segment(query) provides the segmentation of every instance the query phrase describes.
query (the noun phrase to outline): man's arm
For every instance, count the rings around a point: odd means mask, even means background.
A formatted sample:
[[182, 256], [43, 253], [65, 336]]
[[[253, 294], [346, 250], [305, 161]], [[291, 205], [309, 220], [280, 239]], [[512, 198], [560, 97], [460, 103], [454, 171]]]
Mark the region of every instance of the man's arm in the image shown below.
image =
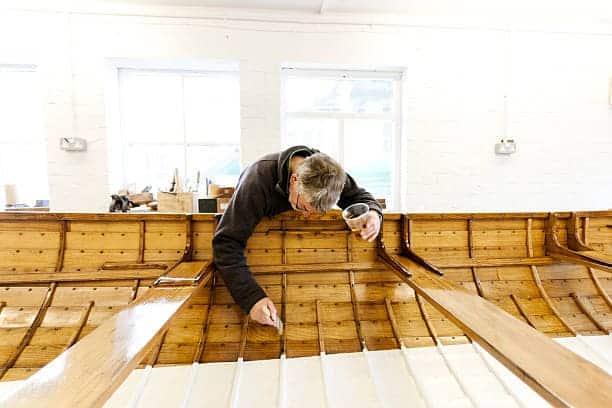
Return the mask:
[[259, 221], [263, 218], [267, 201], [266, 193], [257, 180], [257, 175], [246, 170], [218, 226], [213, 239], [213, 255], [215, 263], [223, 278], [233, 298], [247, 314], [255, 303], [266, 297], [266, 293], [255, 280], [248, 266], [244, 252], [248, 240]]

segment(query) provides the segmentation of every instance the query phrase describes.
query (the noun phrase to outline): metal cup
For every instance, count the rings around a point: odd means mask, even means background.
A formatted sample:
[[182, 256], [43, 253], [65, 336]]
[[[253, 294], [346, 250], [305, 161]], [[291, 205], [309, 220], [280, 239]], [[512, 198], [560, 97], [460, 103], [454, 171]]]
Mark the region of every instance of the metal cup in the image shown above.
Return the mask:
[[363, 203], [357, 203], [350, 206], [343, 210], [342, 214], [343, 218], [349, 227], [353, 232], [358, 232], [362, 230], [365, 226], [367, 215], [370, 209], [368, 205]]

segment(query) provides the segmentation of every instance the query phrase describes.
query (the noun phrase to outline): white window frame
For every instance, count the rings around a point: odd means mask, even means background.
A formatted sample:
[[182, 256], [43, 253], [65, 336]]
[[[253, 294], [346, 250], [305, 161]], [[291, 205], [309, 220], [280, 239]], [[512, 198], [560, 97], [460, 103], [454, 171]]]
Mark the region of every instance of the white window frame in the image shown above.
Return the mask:
[[[121, 175], [122, 185], [126, 185], [129, 182], [127, 172], [127, 152], [130, 147], [135, 146], [151, 146], [155, 147], [172, 146], [183, 147], [183, 161], [184, 165], [181, 174], [183, 178], [188, 176], [187, 152], [190, 147], [214, 147], [225, 146], [232, 147], [237, 146], [240, 150], [240, 140], [236, 143], [226, 142], [188, 142], [187, 139], [185, 117], [185, 78], [189, 76], [230, 77], [236, 78], [239, 82], [239, 72], [236, 70], [226, 70], [222, 71], [214, 70], [152, 68], [117, 67], [119, 110], [119, 124], [121, 147], [121, 164], [122, 168]], [[129, 142], [123, 124], [123, 118], [125, 117], [124, 106], [121, 94], [121, 89], [123, 81], [125, 81], [123, 73], [134, 72], [150, 73], [174, 75], [180, 75], [181, 79], [181, 108], [183, 113], [182, 128], [183, 137], [181, 142]]]
[[[402, 178], [401, 169], [402, 108], [401, 99], [403, 72], [400, 70], [313, 69], [297, 67], [282, 67], [281, 115], [282, 119], [281, 128], [282, 142], [284, 146], [287, 137], [286, 130], [286, 124], [288, 119], [300, 118], [305, 119], [336, 119], [339, 127], [338, 132], [339, 162], [344, 167], [344, 148], [345, 144], [344, 125], [345, 120], [356, 119], [370, 119], [387, 120], [393, 122], [392, 155], [394, 162], [391, 177], [391, 202], [387, 202], [387, 210], [398, 211], [402, 208], [401, 191], [401, 182]], [[297, 77], [301, 77], [325, 79], [382, 79], [393, 80], [394, 101], [392, 111], [388, 113], [356, 113], [334, 112], [310, 112], [290, 111], [286, 109], [287, 91], [286, 80]]]

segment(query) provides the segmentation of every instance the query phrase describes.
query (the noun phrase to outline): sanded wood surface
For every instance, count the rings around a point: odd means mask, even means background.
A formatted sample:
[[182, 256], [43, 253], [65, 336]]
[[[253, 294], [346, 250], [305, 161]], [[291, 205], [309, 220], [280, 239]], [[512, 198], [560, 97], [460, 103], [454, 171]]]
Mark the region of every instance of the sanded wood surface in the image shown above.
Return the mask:
[[442, 278], [438, 277], [406, 258], [398, 257], [399, 261], [412, 272], [412, 277], [406, 280], [410, 286], [466, 331], [470, 336], [551, 403], [556, 406], [591, 407], [612, 406], [612, 377], [598, 367], [564, 348], [522, 322], [503, 312], [498, 308], [474, 294], [470, 293]]
[[[141, 298], [113, 316], [88, 336], [61, 354], [54, 360], [27, 380], [15, 393], [0, 401], [0, 405], [11, 407], [92, 407], [101, 406], [133, 369], [159, 337], [170, 320], [187, 302], [198, 288], [203, 287], [212, 275], [208, 273], [197, 287], [190, 286], [166, 288], [152, 288]], [[202, 263], [196, 263], [198, 268], [191, 268], [189, 264], [180, 268], [182, 276], [188, 268], [194, 271], [203, 267]]]

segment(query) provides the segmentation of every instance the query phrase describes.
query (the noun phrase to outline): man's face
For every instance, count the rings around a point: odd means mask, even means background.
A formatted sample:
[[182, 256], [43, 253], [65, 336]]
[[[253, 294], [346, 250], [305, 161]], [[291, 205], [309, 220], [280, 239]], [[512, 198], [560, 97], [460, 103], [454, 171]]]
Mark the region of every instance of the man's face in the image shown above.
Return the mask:
[[290, 179], [289, 192], [289, 197], [288, 199], [293, 209], [301, 213], [306, 217], [308, 217], [313, 214], [317, 212], [306, 199], [303, 194], [299, 194], [297, 186], [298, 186], [298, 177], [296, 174], [292, 174]]

